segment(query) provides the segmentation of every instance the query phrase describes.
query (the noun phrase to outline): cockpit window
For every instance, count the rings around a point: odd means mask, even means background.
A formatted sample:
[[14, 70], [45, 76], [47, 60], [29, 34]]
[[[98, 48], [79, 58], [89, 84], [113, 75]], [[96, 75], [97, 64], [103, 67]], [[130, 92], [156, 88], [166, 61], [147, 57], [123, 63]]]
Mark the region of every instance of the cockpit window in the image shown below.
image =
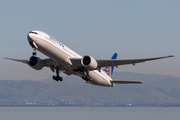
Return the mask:
[[39, 33], [31, 31], [29, 33], [37, 34]]

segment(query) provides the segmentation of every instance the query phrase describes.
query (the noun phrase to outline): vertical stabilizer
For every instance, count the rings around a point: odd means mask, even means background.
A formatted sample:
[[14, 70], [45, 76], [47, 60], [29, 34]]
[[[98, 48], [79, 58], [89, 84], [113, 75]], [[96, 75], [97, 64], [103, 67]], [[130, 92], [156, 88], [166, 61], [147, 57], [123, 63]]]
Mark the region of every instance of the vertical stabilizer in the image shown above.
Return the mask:
[[[107, 66], [109, 67], [105, 67], [104, 70], [106, 74], [110, 77], [112, 76], [114, 68], [114, 66]], [[117, 53], [114, 53], [114, 54], [111, 59], [116, 59], [117, 57]]]

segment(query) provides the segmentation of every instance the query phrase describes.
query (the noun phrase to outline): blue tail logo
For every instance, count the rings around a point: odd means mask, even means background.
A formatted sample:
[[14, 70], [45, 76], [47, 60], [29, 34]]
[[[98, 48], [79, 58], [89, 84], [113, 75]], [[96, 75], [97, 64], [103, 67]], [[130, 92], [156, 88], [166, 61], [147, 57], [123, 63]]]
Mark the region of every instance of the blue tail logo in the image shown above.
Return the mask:
[[[104, 70], [106, 74], [110, 77], [112, 77], [113, 72], [114, 68], [114, 66], [107, 66], [109, 67], [105, 67]], [[117, 53], [114, 53], [114, 54], [111, 59], [116, 59], [117, 57]]]

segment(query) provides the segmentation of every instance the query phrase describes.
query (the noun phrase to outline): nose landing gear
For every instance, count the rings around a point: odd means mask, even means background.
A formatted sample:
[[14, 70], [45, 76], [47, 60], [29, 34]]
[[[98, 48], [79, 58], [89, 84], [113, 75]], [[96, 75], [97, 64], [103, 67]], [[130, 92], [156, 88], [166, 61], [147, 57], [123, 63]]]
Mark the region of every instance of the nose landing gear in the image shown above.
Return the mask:
[[35, 51], [31, 54], [34, 56], [38, 55], [37, 54], [36, 49], [33, 50]]
[[59, 67], [57, 65], [56, 70], [56, 76], [53, 76], [52, 78], [57, 81], [63, 81], [63, 78], [59, 76], [59, 75], [61, 71]]
[[37, 52], [33, 52], [32, 55], [35, 56], [37, 55]]

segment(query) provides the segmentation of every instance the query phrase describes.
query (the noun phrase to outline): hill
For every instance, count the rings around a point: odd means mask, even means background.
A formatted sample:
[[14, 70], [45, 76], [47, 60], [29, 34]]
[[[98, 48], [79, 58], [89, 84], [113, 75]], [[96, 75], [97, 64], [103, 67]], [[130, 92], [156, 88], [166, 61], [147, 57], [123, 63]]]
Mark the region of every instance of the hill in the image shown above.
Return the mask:
[[128, 104], [135, 105], [180, 105], [180, 78], [168, 75], [153, 75], [155, 74], [150, 75], [134, 73], [124, 72], [114, 73], [113, 79], [117, 79], [121, 78], [121, 80], [138, 80], [143, 81], [144, 84], [126, 84], [116, 85], [112, 88], [106, 87], [94, 86], [90, 84], [86, 84], [85, 81], [75, 76], [70, 76], [64, 77], [64, 82], [57, 82], [51, 79], [38, 81], [26, 80], [17, 81], [15, 80], [4, 80], [0, 81], [0, 104], [3, 105], [62, 105], [130, 105]]

